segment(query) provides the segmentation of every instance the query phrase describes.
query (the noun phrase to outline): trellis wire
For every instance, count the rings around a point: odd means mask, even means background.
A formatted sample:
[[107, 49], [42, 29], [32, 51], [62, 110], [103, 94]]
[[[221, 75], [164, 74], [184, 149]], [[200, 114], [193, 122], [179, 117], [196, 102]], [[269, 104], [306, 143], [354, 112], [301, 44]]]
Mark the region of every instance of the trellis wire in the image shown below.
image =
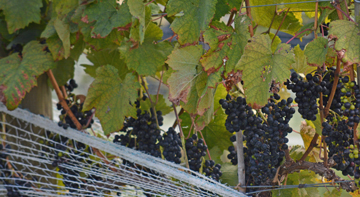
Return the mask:
[[[0, 167], [1, 180], [3, 184], [0, 188], [0, 197], [6, 189], [19, 193], [15, 195], [26, 196], [63, 196], [67, 195], [84, 196], [117, 196], [120, 191], [122, 196], [142, 196], [146, 195], [157, 196], [246, 196], [229, 187], [179, 165], [162, 160], [123, 146], [118, 145], [113, 143], [70, 128], [66, 130], [58, 126], [53, 121], [21, 109], [8, 111], [4, 105], [0, 104], [0, 114], [6, 114], [6, 122], [1, 122], [6, 129], [6, 133], [2, 132], [5, 138], [1, 138], [1, 144], [12, 146], [10, 150], [1, 150], [1, 154], [9, 151], [6, 159], [0, 158], [4, 165]], [[98, 149], [106, 156], [111, 155], [117, 157], [109, 164], [104, 163], [103, 159], [94, 154], [92, 147]], [[59, 154], [67, 156], [63, 161], [56, 163]], [[79, 149], [81, 142], [88, 147], [83, 150]], [[65, 183], [75, 187], [66, 187], [60, 183]], [[60, 148], [66, 144], [66, 150]], [[57, 172], [60, 168], [63, 172]]]

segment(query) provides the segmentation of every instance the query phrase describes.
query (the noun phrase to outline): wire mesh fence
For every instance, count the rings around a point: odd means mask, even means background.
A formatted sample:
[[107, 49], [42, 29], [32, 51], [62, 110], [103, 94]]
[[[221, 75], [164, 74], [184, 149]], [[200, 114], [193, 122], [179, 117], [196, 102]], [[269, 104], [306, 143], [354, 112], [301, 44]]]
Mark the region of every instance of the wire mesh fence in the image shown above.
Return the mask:
[[235, 190], [179, 165], [156, 158], [126, 147], [115, 144], [110, 142], [73, 129], [63, 129], [57, 126], [53, 121], [20, 109], [8, 111], [5, 106], [0, 105], [2, 139], [1, 137], [0, 168], [1, 181], [0, 190], [0, 196], [133, 196], [245, 196]]

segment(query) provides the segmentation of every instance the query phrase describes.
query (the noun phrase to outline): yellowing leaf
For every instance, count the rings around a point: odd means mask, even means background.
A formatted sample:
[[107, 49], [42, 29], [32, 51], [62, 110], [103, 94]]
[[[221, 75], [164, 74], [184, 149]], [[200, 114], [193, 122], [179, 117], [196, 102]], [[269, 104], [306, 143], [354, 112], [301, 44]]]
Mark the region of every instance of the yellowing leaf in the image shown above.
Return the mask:
[[[301, 25], [299, 21], [294, 15], [291, 11], [287, 14], [287, 15], [283, 23], [282, 22], [286, 12], [282, 12], [281, 14], [275, 16], [274, 20], [272, 24], [271, 28], [276, 29], [278, 29], [281, 23], [282, 23], [280, 30], [287, 33], [294, 35], [297, 31], [298, 32], [301, 27]], [[269, 26], [275, 13], [276, 7], [277, 6], [260, 6], [262, 7], [257, 7], [251, 8], [251, 14], [256, 24], [259, 25], [266, 27], [270, 27]], [[277, 3], [272, 0], [250, 0], [250, 4], [253, 6], [260, 5], [272, 4]], [[298, 6], [302, 4], [296, 4]]]
[[305, 57], [304, 53], [303, 49], [302, 51], [299, 45], [297, 45], [294, 47], [295, 59], [295, 63], [291, 65], [293, 66], [291, 67], [295, 72], [299, 73], [303, 73], [306, 74], [311, 72], [312, 71], [317, 69], [317, 67], [311, 66], [310, 67], [307, 63], [306, 55]]
[[354, 23], [349, 21], [343, 20], [338, 20], [330, 23], [330, 26], [329, 35], [336, 36], [337, 40], [335, 44], [335, 49], [338, 51], [344, 50], [345, 54], [344, 53], [344, 58], [341, 60], [344, 62], [348, 65], [356, 63], [360, 63], [360, 27]]
[[135, 81], [135, 76], [131, 73], [127, 74], [124, 80], [121, 80], [117, 73], [119, 71], [114, 67], [110, 65], [99, 67], [96, 72], [96, 77], [90, 86], [87, 97], [85, 101], [83, 110], [86, 111], [95, 108], [96, 110], [95, 114], [100, 120], [102, 126], [104, 130], [105, 135], [119, 130], [123, 127], [123, 123], [125, 116], [136, 116], [136, 109], [129, 104], [129, 102], [134, 102], [137, 97], [137, 91], [140, 87], [139, 83]]
[[197, 76], [197, 67], [199, 63], [200, 58], [203, 52], [203, 49], [201, 45], [195, 46], [189, 46], [181, 48], [175, 49], [169, 57], [169, 58], [166, 62], [173, 70], [178, 71], [171, 74], [167, 81], [169, 85], [169, 100], [174, 102], [178, 104], [180, 100], [186, 103], [187, 101], [187, 95], [190, 90], [192, 82]]
[[304, 53], [307, 58], [308, 63], [311, 64], [319, 66], [322, 66], [324, 62], [325, 64], [326, 57], [328, 50], [328, 41], [326, 38], [322, 37], [318, 37], [306, 45], [304, 52]]
[[272, 53], [271, 46], [271, 40], [268, 35], [259, 35], [252, 38], [251, 42], [246, 45], [244, 54], [236, 66], [236, 69], [243, 70], [243, 79], [244, 83], [245, 93], [248, 103], [255, 103], [259, 105], [265, 105], [270, 95], [269, 91], [271, 83], [274, 79], [275, 82], [282, 82], [286, 80], [290, 75], [290, 68], [292, 63], [294, 63], [294, 57], [292, 52], [290, 49], [290, 45], [286, 44], [279, 44], [275, 52], [276, 53]]

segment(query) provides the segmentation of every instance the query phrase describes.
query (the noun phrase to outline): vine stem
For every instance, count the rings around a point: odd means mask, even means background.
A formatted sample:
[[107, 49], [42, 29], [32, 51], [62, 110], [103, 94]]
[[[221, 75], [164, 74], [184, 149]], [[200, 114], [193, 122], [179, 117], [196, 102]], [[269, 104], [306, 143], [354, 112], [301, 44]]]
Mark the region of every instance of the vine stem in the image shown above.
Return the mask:
[[181, 140], [182, 141], [182, 145], [184, 153], [186, 167], [189, 169], [190, 169], [188, 160], [187, 155], [187, 153], [185, 143], [185, 137], [183, 132], [182, 129], [178, 113], [177, 114], [176, 106], [174, 102], [172, 102], [174, 111], [176, 117], [176, 121], [179, 128]]
[[273, 17], [269, 26], [268, 30], [263, 33], [264, 34], [269, 34], [274, 20], [276, 15], [277, 15], [277, 6], [275, 6], [275, 9]]
[[314, 24], [314, 34], [316, 40], [317, 38], [318, 37], [316, 32], [317, 28], [318, 24], [317, 26], [318, 20], [318, 0], [315, 5], [315, 17], [314, 21], [315, 19]]
[[151, 104], [151, 107], [153, 110], [156, 121], [157, 127], [160, 128], [159, 125], [156, 111], [155, 106], [156, 105], [152, 100], [147, 88], [146, 87], [143, 77], [140, 76], [141, 80], [142, 83], [141, 83], [145, 90], [147, 94]]
[[[238, 167], [238, 185], [241, 186], [245, 186], [245, 166], [243, 148], [243, 139], [242, 132], [241, 130], [237, 132], [236, 133], [236, 141], [237, 149]], [[240, 191], [244, 193], [246, 192], [246, 188], [240, 187], [238, 187]]]
[[[201, 131], [198, 132], [200, 133], [202, 138], [204, 142], [204, 145], [207, 146], [205, 139]], [[211, 157], [208, 147], [207, 149], [207, 153], [209, 157], [209, 160], [212, 160]]]
[[229, 18], [227, 25], [228, 26], [230, 26], [232, 24], [234, 15], [235, 15], [236, 11], [237, 10], [232, 10], [230, 15]]
[[286, 17], [290, 9], [289, 7], [287, 11], [285, 14], [285, 15], [282, 20], [273, 38], [271, 43], [274, 43], [272, 42], [276, 39], [275, 38], [277, 35]]
[[62, 92], [65, 99], [67, 99], [67, 95], [66, 91], [65, 86], [62, 86], [60, 87]]
[[[76, 118], [72, 112], [69, 108], [65, 100], [53, 74], [51, 70], [49, 70], [46, 72], [52, 84], [58, 97], [60, 103], [71, 119], [76, 126], [77, 130], [81, 131], [82, 130], [82, 126], [81, 125]], [[109, 164], [109, 162], [99, 150], [95, 148], [92, 148], [96, 155], [102, 159], [102, 161], [108, 164]], [[110, 168], [111, 170], [115, 172], [117, 172], [117, 170], [111, 167]]]
[[82, 126], [81, 125], [72, 112], [69, 107], [65, 100], [59, 87], [53, 74], [51, 70], [49, 70], [46, 72], [54, 88], [60, 103], [72, 121], [75, 125], [78, 130], [82, 130]]
[[[178, 116], [182, 115], [184, 113], [184, 109], [182, 107], [178, 115]], [[177, 123], [177, 119], [176, 118], [175, 122], [174, 122], [172, 127], [175, 129], [175, 126], [176, 128], [178, 121]]]
[[160, 79], [158, 88], [157, 93], [157, 95], [155, 105], [158, 103], [158, 99], [161, 86], [162, 82], [163, 74], [164, 70], [164, 66], [162, 66], [162, 71]]
[[[246, 9], [246, 13], [248, 17], [252, 20], [251, 12], [251, 8], [249, 7], [250, 5], [249, 0], [245, 0], [245, 4], [247, 8]], [[252, 38], [254, 34], [253, 29], [253, 28], [252, 24], [250, 24], [249, 29], [250, 35]]]
[[309, 29], [306, 29], [296, 34], [295, 33], [295, 37], [294, 35], [291, 39], [286, 42], [286, 44], [288, 44], [295, 38], [301, 34], [307, 31], [311, 31], [311, 29], [307, 28]]

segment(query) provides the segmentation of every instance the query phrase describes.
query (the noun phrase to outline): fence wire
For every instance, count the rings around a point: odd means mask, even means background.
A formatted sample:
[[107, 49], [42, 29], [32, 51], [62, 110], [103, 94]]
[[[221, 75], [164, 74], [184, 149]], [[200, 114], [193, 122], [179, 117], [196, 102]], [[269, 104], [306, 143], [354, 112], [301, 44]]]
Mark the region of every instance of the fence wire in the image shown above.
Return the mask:
[[18, 197], [33, 196], [245, 196], [229, 187], [181, 166], [140, 152], [87, 134], [76, 130], [70, 129], [65, 130], [52, 121], [24, 110], [18, 109], [9, 112], [4, 105], [0, 105], [2, 139], [1, 137], [0, 152], [0, 196]]

